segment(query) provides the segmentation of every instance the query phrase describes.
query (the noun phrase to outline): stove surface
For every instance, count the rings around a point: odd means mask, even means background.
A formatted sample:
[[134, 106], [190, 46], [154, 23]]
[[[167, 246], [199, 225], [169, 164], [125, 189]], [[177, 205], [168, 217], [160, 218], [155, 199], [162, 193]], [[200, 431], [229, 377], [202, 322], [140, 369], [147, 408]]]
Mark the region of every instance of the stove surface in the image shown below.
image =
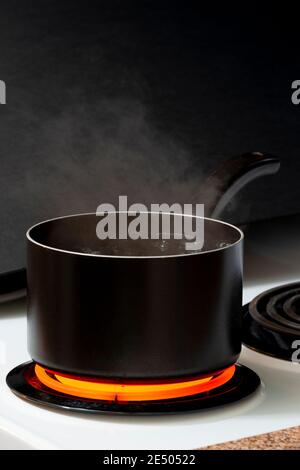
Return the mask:
[[[299, 392], [300, 388], [300, 365], [272, 358], [244, 348], [240, 361], [258, 373], [261, 378], [263, 385], [253, 396], [234, 404], [190, 414], [163, 416], [96, 416], [49, 410], [26, 402], [17, 397], [10, 391], [5, 382], [6, 374], [16, 365], [30, 359], [26, 350], [26, 328], [25, 303], [20, 301], [6, 306], [1, 306], [0, 313], [1, 362], [0, 377], [0, 431], [8, 434], [7, 440], [0, 439], [0, 446], [5, 446], [10, 434], [26, 446], [47, 449], [59, 448], [67, 449], [190, 449], [280, 429], [300, 424]], [[259, 290], [252, 288], [246, 289], [246, 299], [250, 300]], [[260, 286], [260, 292], [271, 286]]]
[[[262, 385], [258, 391], [250, 397], [236, 403], [208, 410], [177, 415], [151, 416], [131, 416], [91, 415], [51, 410], [27, 403], [14, 395], [5, 383], [7, 373], [16, 366], [30, 359], [26, 349], [26, 332], [25, 301], [17, 301], [0, 306], [0, 448], [72, 449], [192, 449], [273, 431], [293, 426], [300, 425], [299, 393], [300, 389], [300, 365], [261, 354], [244, 347], [241, 355], [240, 362], [255, 371], [261, 377]], [[246, 287], [244, 291], [244, 303], [248, 302], [261, 292], [281, 284], [299, 280], [300, 270], [299, 256], [290, 256], [292, 271], [286, 269], [283, 275], [282, 266], [286, 265], [286, 257], [280, 258], [279, 246], [273, 239], [273, 246], [268, 237], [268, 232], [266, 228], [263, 239], [265, 246], [259, 245], [256, 230], [254, 242], [248, 243], [246, 259], [254, 256], [259, 277], [255, 277], [253, 267], [248, 271]], [[262, 266], [266, 266], [266, 257], [272, 260], [272, 248], [276, 247], [276, 262], [280, 269], [281, 276], [267, 269], [264, 273], [257, 261], [262, 252]], [[298, 250], [298, 237], [294, 253]], [[291, 244], [286, 245], [291, 251]]]

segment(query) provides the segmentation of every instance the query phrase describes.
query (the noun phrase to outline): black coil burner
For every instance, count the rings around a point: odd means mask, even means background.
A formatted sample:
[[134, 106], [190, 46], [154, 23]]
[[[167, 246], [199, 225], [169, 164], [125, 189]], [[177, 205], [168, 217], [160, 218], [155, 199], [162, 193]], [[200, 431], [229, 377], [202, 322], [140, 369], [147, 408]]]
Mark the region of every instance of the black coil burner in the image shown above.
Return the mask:
[[300, 283], [292, 283], [271, 289], [260, 294], [244, 307], [243, 326], [243, 341], [245, 345], [259, 352], [281, 359], [293, 361], [293, 354], [300, 344], [296, 342], [300, 340]]
[[234, 375], [224, 384], [212, 390], [200, 393], [196, 395], [182, 397], [170, 399], [164, 399], [148, 401], [124, 402], [123, 403], [115, 401], [89, 399], [72, 396], [53, 390], [44, 385], [38, 378], [35, 372], [35, 362], [28, 362], [17, 367], [10, 372], [7, 377], [7, 384], [16, 395], [33, 403], [54, 408], [86, 412], [120, 414], [155, 414], [174, 413], [196, 411], [235, 402], [244, 398], [256, 391], [260, 384], [260, 379], [253, 371], [244, 366], [236, 365]]

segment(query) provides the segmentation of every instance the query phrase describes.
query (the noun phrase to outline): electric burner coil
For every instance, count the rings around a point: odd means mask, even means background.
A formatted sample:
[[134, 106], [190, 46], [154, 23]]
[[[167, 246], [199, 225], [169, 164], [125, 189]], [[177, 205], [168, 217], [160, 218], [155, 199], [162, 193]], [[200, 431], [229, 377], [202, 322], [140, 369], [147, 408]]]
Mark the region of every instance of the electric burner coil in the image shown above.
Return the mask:
[[293, 361], [295, 349], [295, 345], [299, 346], [298, 342], [300, 339], [300, 283], [293, 283], [277, 287], [264, 292], [256, 297], [248, 304], [244, 306], [243, 325], [243, 341], [245, 345], [259, 352], [284, 360]]
[[[255, 373], [246, 367], [237, 364], [210, 376], [193, 378], [183, 381], [173, 381], [154, 383], [123, 384], [109, 381], [99, 382], [99, 379], [76, 377], [51, 371], [31, 361], [14, 368], [7, 376], [7, 384], [16, 395], [26, 400], [36, 404], [58, 409], [65, 409], [77, 411], [98, 413], [145, 414], [154, 414], [175, 413], [193, 411], [219, 406], [235, 402], [250, 395], [256, 391], [260, 384], [260, 379]], [[106, 394], [103, 394], [104, 386]], [[78, 390], [82, 396], [78, 396]], [[59, 384], [64, 387], [57, 386]]]

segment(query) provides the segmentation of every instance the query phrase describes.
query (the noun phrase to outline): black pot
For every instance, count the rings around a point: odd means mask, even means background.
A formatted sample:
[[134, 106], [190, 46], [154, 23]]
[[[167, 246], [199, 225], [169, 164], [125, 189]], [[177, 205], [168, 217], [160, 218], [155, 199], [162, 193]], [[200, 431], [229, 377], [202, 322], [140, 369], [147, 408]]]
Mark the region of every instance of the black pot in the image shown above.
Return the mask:
[[[215, 220], [205, 219], [205, 244], [202, 251], [186, 253], [184, 240], [169, 240], [163, 251], [159, 240], [98, 240], [95, 228], [100, 219], [94, 214], [83, 214], [50, 220], [36, 225], [28, 231], [28, 343], [30, 356], [38, 363], [51, 369], [82, 375], [92, 375], [106, 378], [153, 379], [192, 376], [220, 370], [236, 362], [241, 348], [242, 265], [242, 232], [234, 226]], [[278, 160], [259, 154], [250, 154], [231, 161], [228, 165], [229, 173], [220, 168], [219, 174], [224, 176], [220, 186], [222, 194], [217, 195], [209, 189], [218, 177], [215, 173], [208, 182], [203, 194], [212, 194], [211, 199], [203, 197], [196, 202], [205, 202], [210, 213], [219, 212], [231, 196], [246, 182], [262, 173], [273, 172], [278, 169]]]
[[184, 240], [161, 241], [157, 240], [98, 240], [95, 229], [100, 218], [94, 214], [83, 214], [42, 222], [28, 231], [28, 274], [29, 296], [28, 323], [29, 352], [35, 361], [51, 369], [73, 373], [115, 378], [161, 378], [190, 376], [222, 369], [236, 362], [241, 346], [242, 262], [242, 232], [233, 226], [215, 220], [205, 219], [205, 244], [202, 251], [190, 252], [185, 250]]

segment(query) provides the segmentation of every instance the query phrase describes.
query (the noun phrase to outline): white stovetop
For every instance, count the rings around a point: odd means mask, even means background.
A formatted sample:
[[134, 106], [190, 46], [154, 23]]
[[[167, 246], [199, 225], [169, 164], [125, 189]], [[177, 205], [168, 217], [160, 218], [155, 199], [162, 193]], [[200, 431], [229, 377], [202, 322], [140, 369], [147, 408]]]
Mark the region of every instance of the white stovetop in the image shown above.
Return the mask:
[[[0, 339], [1, 343], [0, 392], [0, 429], [8, 432], [23, 441], [23, 447], [27, 445], [35, 448], [92, 449], [190, 449], [300, 424], [299, 392], [300, 388], [300, 366], [267, 357], [244, 348], [240, 362], [249, 366], [259, 374], [263, 383], [261, 390], [252, 397], [239, 403], [212, 410], [194, 413], [161, 417], [150, 417], [89, 415], [66, 412], [51, 411], [28, 403], [13, 395], [5, 383], [6, 374], [15, 366], [29, 359], [26, 349], [26, 323], [24, 301], [0, 307]], [[252, 288], [246, 290], [246, 300], [250, 300], [259, 290]], [[0, 449], [3, 446], [0, 432]], [[270, 286], [261, 286], [261, 291]]]
[[[0, 448], [78, 449], [190, 449], [289, 427], [300, 424], [300, 408], [299, 404], [300, 382], [300, 365], [290, 363], [265, 356], [244, 348], [240, 360], [259, 374], [263, 384], [259, 392], [241, 402], [220, 408], [179, 415], [150, 417], [90, 415], [68, 412], [53, 411], [27, 403], [13, 395], [6, 385], [5, 380], [6, 374], [15, 366], [30, 359], [26, 350], [26, 331], [25, 303], [20, 301], [0, 306]], [[289, 275], [283, 268], [286, 264], [286, 251], [283, 257], [276, 255], [276, 264], [280, 266], [281, 276], [271, 280], [267, 269], [262, 283], [263, 268], [259, 272], [260, 282], [253, 281], [253, 269], [248, 261], [247, 286], [244, 292], [244, 301], [247, 302], [259, 293], [273, 286], [298, 279], [295, 270]], [[270, 257], [268, 237], [264, 232], [265, 248], [255, 243], [249, 245], [249, 250], [256, 261], [262, 254], [264, 259]], [[300, 261], [294, 256], [293, 264], [299, 266], [297, 271], [300, 275]], [[272, 269], [272, 277], [276, 271]]]

